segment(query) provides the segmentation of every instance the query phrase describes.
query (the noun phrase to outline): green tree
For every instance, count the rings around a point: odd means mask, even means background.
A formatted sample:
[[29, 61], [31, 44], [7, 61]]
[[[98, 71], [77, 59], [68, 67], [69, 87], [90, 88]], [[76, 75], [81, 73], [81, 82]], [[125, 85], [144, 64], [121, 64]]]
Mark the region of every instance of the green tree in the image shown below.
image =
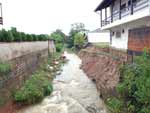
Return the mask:
[[52, 37], [50, 38], [55, 40], [56, 47], [56, 50], [59, 52], [61, 52], [64, 46], [66, 36], [61, 30], [57, 29], [55, 32], [51, 33], [50, 37]]
[[81, 49], [85, 43], [85, 38], [83, 34], [81, 33], [77, 33], [74, 38], [74, 45], [77, 49]]
[[12, 27], [11, 30], [10, 30], [14, 38], [14, 41], [21, 41], [21, 35], [20, 34], [15, 27]]
[[66, 41], [67, 43], [68, 48], [70, 48], [74, 46], [74, 38], [76, 34], [81, 33], [86, 33], [84, 32], [89, 31], [85, 29], [85, 25], [82, 23], [75, 23], [71, 25], [71, 29], [69, 33], [69, 35], [66, 40], [68, 41]]

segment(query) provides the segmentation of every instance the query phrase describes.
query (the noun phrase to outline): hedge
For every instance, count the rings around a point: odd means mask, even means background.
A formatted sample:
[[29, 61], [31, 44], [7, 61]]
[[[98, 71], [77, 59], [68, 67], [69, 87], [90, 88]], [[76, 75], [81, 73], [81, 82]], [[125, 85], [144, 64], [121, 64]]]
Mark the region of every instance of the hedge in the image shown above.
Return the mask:
[[37, 34], [25, 34], [27, 33], [17, 31], [17, 29], [13, 27], [11, 29], [7, 31], [7, 30], [4, 29], [0, 30], [0, 42], [15, 42], [30, 41], [45, 41], [49, 39], [49, 36], [45, 34], [35, 35]]

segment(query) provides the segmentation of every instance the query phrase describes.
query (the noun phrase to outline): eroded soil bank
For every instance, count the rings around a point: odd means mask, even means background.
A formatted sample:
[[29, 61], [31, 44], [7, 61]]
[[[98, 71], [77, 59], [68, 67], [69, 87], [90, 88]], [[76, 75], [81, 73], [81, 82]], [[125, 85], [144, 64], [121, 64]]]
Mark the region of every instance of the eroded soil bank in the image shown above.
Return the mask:
[[69, 61], [68, 63], [63, 66], [61, 75], [58, 75], [54, 81], [53, 80], [54, 91], [51, 96], [46, 97], [42, 102], [36, 105], [33, 105], [29, 107], [27, 107], [18, 111], [17, 113], [106, 113], [106, 110], [102, 100], [99, 98], [99, 94], [94, 83], [92, 82], [80, 68], [81, 64], [81, 59], [77, 56], [78, 55], [65, 53], [65, 55]]
[[102, 98], [105, 99], [111, 95], [111, 96], [114, 95], [114, 96], [116, 95], [115, 86], [118, 84], [120, 76], [119, 75], [119, 67], [123, 62], [120, 60], [115, 58], [108, 54], [107, 55], [108, 51], [107, 47], [106, 49], [97, 48], [93, 46], [92, 46], [82, 50], [79, 54], [80, 59], [81, 57], [82, 63], [81, 68], [82, 68], [88, 77], [96, 83], [97, 89], [98, 89], [100, 93], [100, 97], [104, 97]]

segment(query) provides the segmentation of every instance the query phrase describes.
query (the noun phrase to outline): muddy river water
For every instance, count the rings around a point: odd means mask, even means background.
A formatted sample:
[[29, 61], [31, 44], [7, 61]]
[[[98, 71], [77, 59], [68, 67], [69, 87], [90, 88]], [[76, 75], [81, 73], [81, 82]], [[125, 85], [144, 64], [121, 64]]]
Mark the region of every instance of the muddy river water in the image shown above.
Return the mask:
[[17, 112], [20, 113], [106, 113], [106, 111], [104, 105], [102, 101], [99, 97], [99, 93], [98, 93], [95, 85], [86, 75], [80, 68], [81, 62], [80, 58], [76, 55], [74, 54], [70, 54], [66, 52], [65, 51], [65, 55], [69, 61], [62, 67], [62, 72], [60, 76], [59, 74], [53, 82], [54, 91], [53, 91], [52, 95], [47, 97], [40, 103], [39, 104], [30, 106], [19, 111]]

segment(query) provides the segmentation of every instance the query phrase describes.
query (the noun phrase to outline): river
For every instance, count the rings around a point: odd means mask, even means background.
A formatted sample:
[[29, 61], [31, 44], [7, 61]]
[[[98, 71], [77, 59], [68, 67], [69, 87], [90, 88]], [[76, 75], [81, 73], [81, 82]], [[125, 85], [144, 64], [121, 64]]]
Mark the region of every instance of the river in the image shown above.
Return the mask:
[[62, 67], [62, 72], [60, 76], [59, 74], [53, 82], [54, 91], [53, 92], [51, 95], [51, 96], [46, 97], [41, 103], [27, 107], [17, 112], [20, 113], [106, 113], [106, 111], [104, 105], [102, 101], [99, 97], [99, 93], [97, 91], [95, 84], [90, 80], [88, 78], [84, 72], [80, 69], [81, 62], [80, 58], [76, 55], [74, 54], [70, 54], [66, 52], [65, 51], [65, 55], [69, 61]]

